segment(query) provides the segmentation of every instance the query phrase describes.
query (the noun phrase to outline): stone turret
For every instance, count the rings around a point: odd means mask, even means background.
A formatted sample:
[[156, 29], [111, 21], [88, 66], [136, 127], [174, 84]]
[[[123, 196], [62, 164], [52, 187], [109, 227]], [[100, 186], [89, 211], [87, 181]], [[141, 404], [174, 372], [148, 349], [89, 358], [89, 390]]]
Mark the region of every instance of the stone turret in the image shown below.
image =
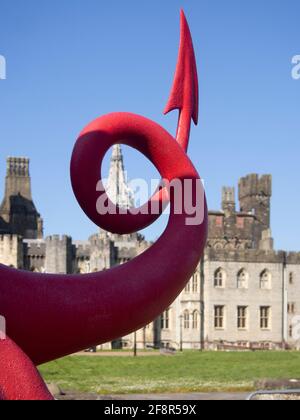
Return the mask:
[[270, 229], [270, 205], [272, 193], [272, 179], [271, 175], [266, 175], [260, 176], [257, 174], [252, 174], [240, 179], [239, 186], [239, 196], [241, 212], [251, 213], [255, 216], [256, 220], [254, 228], [254, 242], [255, 246], [258, 246], [263, 232]]
[[29, 170], [29, 158], [23, 158], [9, 157], [7, 160], [6, 188], [6, 191], [9, 196], [17, 195], [19, 194], [28, 200], [32, 200], [31, 187], [30, 177]]
[[[7, 159], [7, 167], [5, 185], [5, 195], [0, 208], [0, 217], [3, 233], [7, 233], [19, 235], [27, 239], [31, 239], [42, 238], [43, 234], [43, 222], [32, 200], [31, 185], [31, 180], [29, 172], [29, 159], [25, 158], [11, 157]], [[3, 227], [7, 227], [5, 232]]]
[[229, 213], [230, 214], [235, 213], [236, 209], [235, 196], [235, 188], [233, 187], [223, 187], [222, 194], [222, 209], [225, 213]]

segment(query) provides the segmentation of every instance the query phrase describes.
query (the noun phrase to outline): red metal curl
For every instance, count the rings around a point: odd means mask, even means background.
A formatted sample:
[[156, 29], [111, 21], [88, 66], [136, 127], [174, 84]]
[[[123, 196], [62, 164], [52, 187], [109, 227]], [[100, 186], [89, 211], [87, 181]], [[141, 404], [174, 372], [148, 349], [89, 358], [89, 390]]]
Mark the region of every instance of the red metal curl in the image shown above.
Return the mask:
[[[104, 343], [125, 335], [145, 326], [159, 316], [176, 298], [194, 273], [204, 248], [207, 235], [207, 213], [206, 202], [197, 202], [197, 206], [204, 206], [204, 220], [202, 224], [187, 226], [186, 219], [191, 216], [184, 210], [182, 214], [175, 214], [173, 197], [170, 196], [171, 214], [166, 230], [156, 243], [144, 253], [128, 263], [105, 272], [82, 275], [53, 275], [24, 272], [0, 266], [0, 314], [6, 317], [9, 337], [19, 346], [14, 345], [9, 339], [0, 343], [0, 397], [8, 399], [12, 398], [43, 397], [47, 399], [49, 395], [43, 388], [41, 380], [23, 352], [37, 365], [62, 357], [86, 348]], [[198, 82], [192, 41], [186, 20], [182, 11], [181, 18], [181, 40], [179, 58], [173, 89], [166, 112], [176, 108], [180, 109], [177, 141], [159, 125], [141, 116], [125, 113], [110, 114], [94, 121], [83, 130], [76, 143], [71, 162], [71, 176], [73, 189], [79, 203], [89, 218], [104, 229], [121, 234], [137, 231], [151, 224], [158, 216], [150, 214], [121, 214], [100, 216], [95, 208], [100, 193], [96, 191], [102, 160], [111, 145], [122, 142], [140, 151], [155, 165], [164, 179], [193, 180], [192, 199], [196, 200], [196, 183], [199, 179], [199, 175], [185, 152], [187, 148], [192, 117], [196, 123], [198, 116]], [[145, 205], [150, 207], [153, 200], [159, 200], [163, 207], [169, 198], [165, 190], [161, 190]], [[25, 382], [28, 391], [12, 392], [15, 386], [15, 375]], [[7, 375], [2, 375], [3, 369], [11, 365], [11, 360], [17, 367]]]

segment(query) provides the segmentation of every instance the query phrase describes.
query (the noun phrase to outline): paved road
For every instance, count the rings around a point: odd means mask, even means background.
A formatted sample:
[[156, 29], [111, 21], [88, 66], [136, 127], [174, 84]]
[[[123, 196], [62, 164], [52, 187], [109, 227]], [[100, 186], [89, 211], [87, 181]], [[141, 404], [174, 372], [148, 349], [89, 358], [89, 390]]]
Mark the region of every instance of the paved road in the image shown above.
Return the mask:
[[58, 399], [69, 400], [95, 400], [116, 401], [125, 400], [129, 401], [150, 400], [159, 401], [170, 400], [175, 401], [182, 400], [186, 401], [190, 400], [199, 401], [220, 401], [224, 400], [233, 401], [241, 401], [246, 400], [249, 394], [241, 393], [199, 393], [177, 394], [142, 394], [120, 395], [113, 395], [101, 396], [94, 394], [90, 394], [68, 393], [67, 395], [62, 397], [58, 397]]
[[170, 400], [174, 401], [179, 400], [198, 400], [202, 401], [209, 400], [213, 401], [220, 400], [233, 400], [238, 401], [245, 400], [249, 394], [225, 393], [189, 393], [187, 394], [164, 394], [128, 395], [123, 396], [119, 395], [112, 396], [112, 399], [119, 400], [117, 399], [134, 400]]

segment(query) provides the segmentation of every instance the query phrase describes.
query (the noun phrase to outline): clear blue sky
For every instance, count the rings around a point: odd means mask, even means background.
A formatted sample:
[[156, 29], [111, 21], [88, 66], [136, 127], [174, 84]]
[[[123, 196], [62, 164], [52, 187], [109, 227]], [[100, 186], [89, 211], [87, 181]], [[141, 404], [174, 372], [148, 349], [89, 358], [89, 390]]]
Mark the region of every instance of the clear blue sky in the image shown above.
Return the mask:
[[[272, 225], [277, 248], [300, 250], [300, 196], [299, 192], [300, 176], [299, 162], [300, 148], [300, 82], [291, 78], [291, 58], [300, 52], [300, 0], [226, 0], [153, 0], [149, 1], [95, 0], [0, 0], [0, 52], [7, 60], [7, 81], [0, 81], [0, 191], [2, 195], [5, 172], [5, 159], [8, 155], [27, 156], [31, 158], [31, 171], [35, 203], [45, 220], [45, 233], [67, 233], [78, 239], [86, 238], [97, 229], [81, 211], [72, 193], [69, 176], [69, 162], [75, 139], [83, 127], [96, 116], [115, 111], [131, 111], [147, 116], [174, 133], [177, 114], [163, 118], [162, 111], [168, 98], [177, 58], [179, 34], [179, 9], [183, 7], [190, 23], [196, 51], [200, 83], [200, 124], [192, 132], [190, 154], [206, 183], [209, 207], [216, 209], [220, 207], [220, 193], [222, 185], [235, 185], [240, 176], [253, 172], [273, 174], [274, 187], [272, 205]], [[129, 177], [151, 177], [155, 171], [141, 158], [136, 160], [136, 153], [125, 152]], [[164, 220], [147, 230], [148, 237], [153, 238], [160, 234]]]

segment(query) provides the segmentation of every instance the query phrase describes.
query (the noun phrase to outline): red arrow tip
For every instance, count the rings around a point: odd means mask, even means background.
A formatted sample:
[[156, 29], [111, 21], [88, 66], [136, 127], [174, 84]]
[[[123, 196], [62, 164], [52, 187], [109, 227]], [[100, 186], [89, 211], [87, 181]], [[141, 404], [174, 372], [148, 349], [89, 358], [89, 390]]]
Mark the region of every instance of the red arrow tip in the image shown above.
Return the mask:
[[180, 24], [181, 30], [179, 54], [174, 81], [169, 100], [164, 112], [166, 114], [176, 109], [189, 111], [190, 115], [196, 125], [198, 122], [199, 102], [198, 81], [197, 69], [193, 44], [189, 26], [184, 13], [181, 9], [181, 22]]

